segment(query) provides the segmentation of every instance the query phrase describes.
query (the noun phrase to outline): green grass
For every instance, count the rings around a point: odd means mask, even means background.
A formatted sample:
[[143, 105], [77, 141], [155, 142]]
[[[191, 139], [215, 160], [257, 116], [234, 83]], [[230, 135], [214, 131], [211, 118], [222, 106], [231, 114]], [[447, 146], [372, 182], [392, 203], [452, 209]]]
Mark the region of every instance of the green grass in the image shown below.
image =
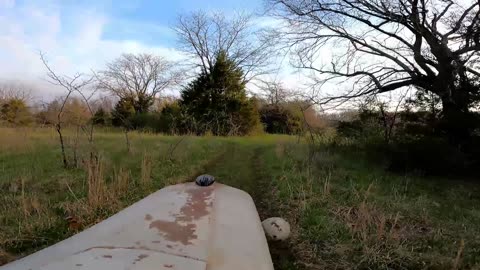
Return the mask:
[[[288, 136], [270, 136], [234, 138], [202, 137], [179, 137], [137, 133], [131, 134], [132, 146], [131, 154], [126, 151], [123, 134], [103, 131], [96, 134], [95, 150], [99, 155], [103, 169], [103, 188], [113, 192], [96, 194], [102, 205], [92, 204], [89, 196], [88, 167], [88, 148], [85, 141], [78, 143], [83, 146], [79, 155], [85, 160], [75, 169], [63, 169], [55, 133], [50, 130], [4, 130], [0, 134], [0, 153], [0, 183], [3, 193], [0, 199], [0, 262], [4, 262], [30, 253], [68, 237], [78, 230], [92, 225], [165, 185], [191, 180], [200, 173], [212, 174], [221, 182], [247, 191], [254, 197], [261, 218], [280, 216], [288, 219], [293, 229], [292, 238], [286, 243], [271, 243], [270, 248], [276, 269], [454, 269], [474, 269], [480, 267], [480, 211], [477, 207], [480, 202], [480, 187], [475, 183], [423, 178], [413, 176], [395, 175], [385, 172], [381, 165], [368, 163], [361, 152], [339, 146], [333, 147], [323, 144], [312, 146]], [[126, 185], [118, 175], [120, 168], [129, 175]], [[72, 215], [81, 226], [77, 228], [64, 218]]]
[[[78, 229], [65, 219], [69, 216], [73, 216], [83, 228], [90, 226], [166, 185], [188, 180], [200, 172], [211, 160], [224, 151], [224, 142], [192, 137], [167, 137], [144, 134], [131, 134], [132, 146], [132, 153], [127, 153], [122, 133], [101, 133], [96, 136], [95, 147], [103, 167], [103, 187], [115, 193], [111, 198], [101, 194], [105, 205], [95, 206], [88, 204], [87, 164], [89, 160], [88, 147], [85, 142], [80, 142], [78, 168], [62, 169], [60, 151], [54, 134], [49, 130], [38, 130], [20, 139], [25, 142], [16, 141], [22, 131], [14, 132], [9, 130], [3, 134], [3, 141], [7, 135], [10, 146], [4, 144], [0, 156], [0, 185], [2, 192], [0, 199], [0, 256], [0, 262], [30, 253], [59, 241], [75, 233]], [[145, 157], [151, 160], [150, 168], [146, 168], [152, 181], [146, 184], [141, 182], [142, 161]], [[117, 179], [113, 176], [122, 170], [129, 176], [127, 186], [121, 190], [117, 189]], [[178, 146], [174, 147], [180, 141]]]
[[473, 269], [480, 267], [480, 240], [479, 211], [477, 206], [480, 202], [479, 185], [472, 183], [387, 174], [379, 165], [365, 163], [361, 152], [346, 152], [340, 147], [318, 146], [310, 160], [306, 159], [297, 146], [293, 146], [288, 152], [283, 171], [274, 183], [279, 191], [279, 201], [287, 202], [286, 209], [298, 220], [299, 240], [311, 249], [307, 259], [326, 268], [351, 269], [452, 269], [457, 259], [458, 268]]

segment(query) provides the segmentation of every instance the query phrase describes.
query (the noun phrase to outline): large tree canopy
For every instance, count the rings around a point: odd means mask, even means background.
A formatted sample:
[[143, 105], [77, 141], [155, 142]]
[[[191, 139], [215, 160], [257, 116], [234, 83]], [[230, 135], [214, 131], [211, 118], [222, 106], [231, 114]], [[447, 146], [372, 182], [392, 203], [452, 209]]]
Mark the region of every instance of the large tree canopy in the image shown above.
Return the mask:
[[[287, 24], [284, 37], [295, 50], [299, 66], [312, 71], [316, 74], [315, 81], [317, 87], [328, 81], [347, 82], [348, 88], [334, 94], [330, 93], [316, 100], [321, 104], [335, 101], [343, 101], [361, 96], [387, 92], [405, 87], [411, 87], [433, 93], [440, 97], [443, 107], [443, 118], [448, 133], [457, 137], [466, 136], [472, 129], [473, 122], [468, 110], [479, 100], [479, 88], [478, 81], [480, 72], [478, 68], [480, 41], [479, 23], [480, 17], [479, 2], [475, 0], [279, 0], [269, 0], [275, 11]], [[332, 59], [326, 63], [319, 59], [326, 47], [331, 50]]]
[[121, 99], [134, 99], [133, 105], [137, 113], [142, 113], [147, 111], [153, 104], [155, 97], [164, 90], [179, 82], [181, 74], [175, 67], [173, 63], [161, 57], [149, 54], [123, 54], [118, 58], [107, 64], [106, 69], [101, 71], [97, 74], [98, 86], [102, 89], [107, 90]]
[[201, 68], [202, 72], [206, 73], [210, 72], [214, 65], [217, 56], [220, 52], [224, 52], [228, 58], [232, 60], [235, 66], [243, 70], [243, 80], [248, 81], [257, 76], [266, 73], [269, 66], [270, 57], [272, 52], [269, 40], [264, 37], [260, 28], [253, 24], [252, 16], [244, 14], [235, 14], [228, 17], [220, 13], [208, 13], [200, 11], [179, 16], [175, 31], [177, 32], [180, 49], [191, 56], [197, 66]]
[[[319, 87], [327, 81], [339, 83], [346, 82], [348, 88], [333, 94], [324, 95], [317, 99], [318, 103], [323, 104], [334, 101], [343, 102], [352, 98], [386, 92], [405, 87], [413, 87], [434, 93], [441, 98], [445, 117], [467, 113], [469, 109], [479, 99], [479, 88], [477, 84], [480, 71], [477, 67], [480, 45], [479, 21], [480, 17], [479, 2], [471, 0], [373, 0], [268, 0], [277, 16], [281, 17], [287, 25], [285, 32], [279, 35], [295, 50], [297, 63], [300, 67], [310, 70], [315, 74], [315, 86]], [[320, 58], [327, 47], [333, 57], [326, 64]]]

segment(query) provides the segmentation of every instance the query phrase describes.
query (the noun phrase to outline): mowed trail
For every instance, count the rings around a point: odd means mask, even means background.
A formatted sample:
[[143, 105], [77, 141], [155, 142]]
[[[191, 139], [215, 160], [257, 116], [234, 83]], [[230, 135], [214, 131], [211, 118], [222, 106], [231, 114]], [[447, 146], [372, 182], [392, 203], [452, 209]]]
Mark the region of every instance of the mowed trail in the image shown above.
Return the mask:
[[[264, 156], [275, 149], [275, 144], [268, 145], [242, 144], [233, 143], [227, 146], [225, 153], [206, 166], [203, 173], [214, 175], [218, 182], [243, 190], [251, 195], [256, 205], [261, 220], [275, 216], [282, 216], [276, 209], [275, 202], [272, 198], [272, 177], [265, 165], [265, 161]], [[295, 259], [289, 247], [288, 243], [269, 243], [271, 256], [274, 262], [274, 266], [276, 270], [299, 269], [295, 264]]]

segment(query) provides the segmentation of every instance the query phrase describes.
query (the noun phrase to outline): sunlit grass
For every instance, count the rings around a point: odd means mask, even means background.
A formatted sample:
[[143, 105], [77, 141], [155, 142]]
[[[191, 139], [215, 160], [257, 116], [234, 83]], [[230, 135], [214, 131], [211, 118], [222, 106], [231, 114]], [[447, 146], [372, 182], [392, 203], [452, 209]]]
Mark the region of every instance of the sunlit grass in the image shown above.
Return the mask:
[[[94, 149], [98, 159], [90, 160], [88, 147], [80, 147], [80, 165], [76, 168], [66, 170], [62, 167], [59, 147], [55, 131], [50, 129], [13, 130], [2, 129], [0, 159], [0, 228], [0, 262], [6, 262], [52, 244], [98, 222], [151, 193], [167, 185], [193, 180], [200, 172], [214, 175], [218, 181], [248, 191], [254, 199], [261, 217], [282, 216], [292, 224], [292, 238], [286, 243], [272, 244], [270, 248], [276, 269], [450, 269], [474, 269], [480, 267], [480, 212], [477, 207], [480, 203], [480, 188], [476, 183], [424, 178], [412, 175], [397, 175], [386, 172], [381, 164], [370, 164], [364, 154], [352, 141], [337, 140], [334, 134], [329, 132], [311, 137], [282, 136], [222, 137], [168, 136], [136, 132], [129, 133], [133, 151], [127, 152], [123, 133], [113, 130], [98, 130], [95, 135]], [[75, 135], [73, 131], [67, 130], [68, 141]], [[81, 146], [87, 145], [86, 138], [81, 138]]]

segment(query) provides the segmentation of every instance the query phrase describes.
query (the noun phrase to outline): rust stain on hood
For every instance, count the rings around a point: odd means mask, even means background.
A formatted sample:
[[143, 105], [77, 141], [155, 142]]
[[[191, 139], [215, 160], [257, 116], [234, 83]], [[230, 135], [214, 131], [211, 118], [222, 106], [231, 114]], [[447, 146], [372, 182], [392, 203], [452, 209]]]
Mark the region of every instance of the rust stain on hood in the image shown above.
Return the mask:
[[191, 189], [187, 189], [186, 192], [188, 195], [187, 203], [180, 209], [180, 215], [177, 216], [178, 221], [190, 222], [194, 220], [197, 220], [209, 214], [209, 208], [212, 204], [211, 196], [214, 190], [213, 187], [199, 187]]
[[172, 222], [160, 220], [156, 220], [151, 223], [149, 227], [150, 229], [154, 228], [164, 235], [165, 239], [175, 242], [179, 242], [185, 245], [189, 245], [193, 239], [197, 239], [197, 236], [195, 234], [195, 224], [181, 225], [175, 222]]
[[[182, 243], [184, 245], [188, 245], [192, 244], [192, 240], [197, 239], [196, 230], [196, 225], [194, 221], [198, 220], [206, 216], [210, 213], [210, 208], [212, 205], [212, 201], [211, 197], [214, 190], [215, 185], [208, 187], [191, 187], [184, 190], [188, 197], [186, 203], [181, 208], [179, 214], [173, 215], [176, 219], [173, 221], [157, 220], [151, 222], [149, 226], [150, 229], [154, 228], [169, 241]], [[150, 220], [146, 216], [145, 220]]]

